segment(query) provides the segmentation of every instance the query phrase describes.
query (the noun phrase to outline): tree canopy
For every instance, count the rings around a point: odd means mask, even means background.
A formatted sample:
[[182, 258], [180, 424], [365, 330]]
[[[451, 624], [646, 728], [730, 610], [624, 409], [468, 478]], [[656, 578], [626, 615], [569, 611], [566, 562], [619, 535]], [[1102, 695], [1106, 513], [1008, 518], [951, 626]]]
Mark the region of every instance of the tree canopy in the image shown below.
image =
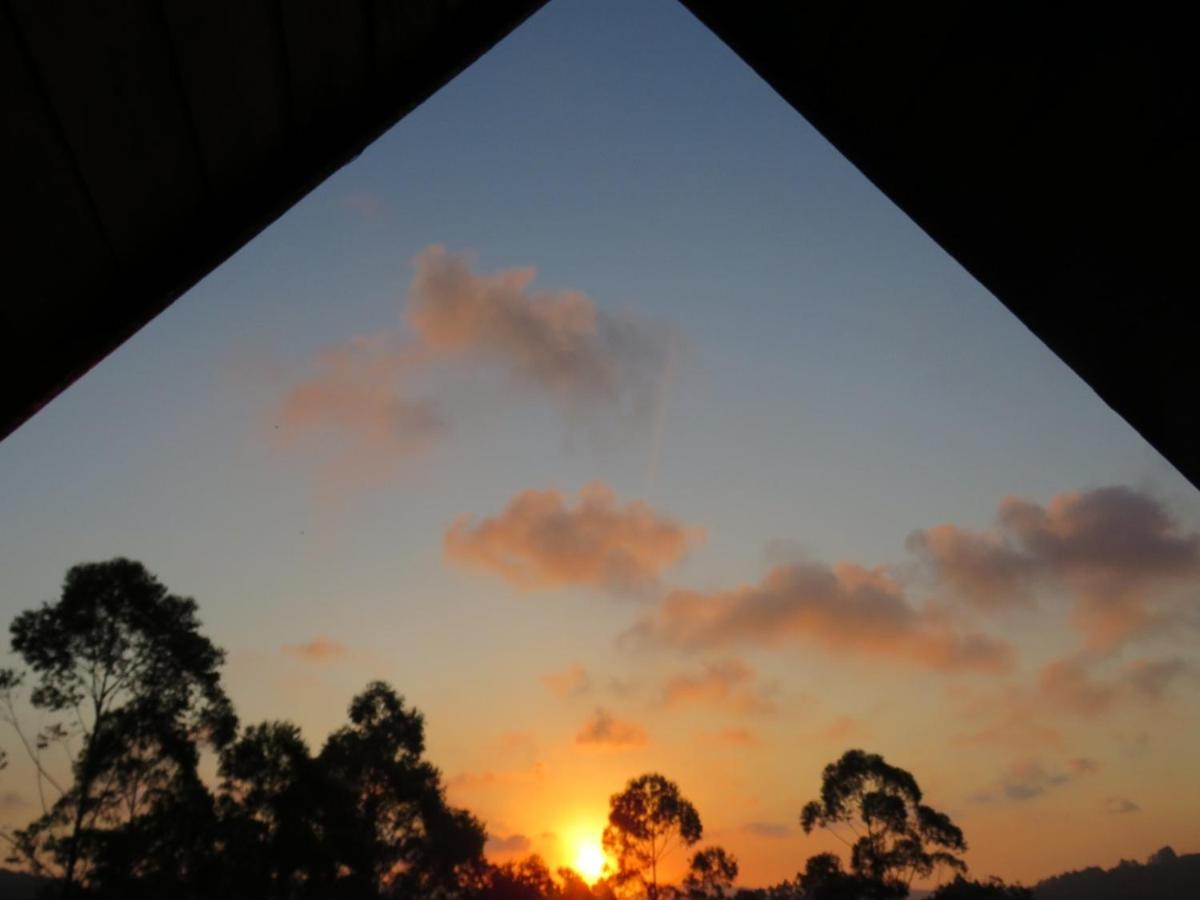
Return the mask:
[[650, 900], [657, 900], [659, 895], [658, 868], [665, 856], [678, 846], [691, 846], [700, 840], [703, 831], [700, 817], [694, 806], [684, 798], [676, 784], [660, 774], [650, 773], [631, 779], [623, 791], [611, 796], [608, 823], [603, 835], [603, 847], [617, 862], [617, 880], [624, 884], [635, 881], [645, 886]]
[[[967, 850], [963, 833], [946, 815], [923, 803], [923, 795], [914, 777], [907, 771], [887, 763], [881, 756], [854, 748], [823, 769], [820, 797], [804, 805], [800, 822], [806, 834], [818, 826], [834, 831], [851, 849], [851, 873], [889, 890], [901, 890], [904, 897], [914, 877], [928, 877], [940, 866], [959, 872], [967, 868], [959, 855]], [[838, 831], [840, 825], [850, 831], [853, 841]], [[837, 882], [838, 874], [830, 871], [827, 878]]]

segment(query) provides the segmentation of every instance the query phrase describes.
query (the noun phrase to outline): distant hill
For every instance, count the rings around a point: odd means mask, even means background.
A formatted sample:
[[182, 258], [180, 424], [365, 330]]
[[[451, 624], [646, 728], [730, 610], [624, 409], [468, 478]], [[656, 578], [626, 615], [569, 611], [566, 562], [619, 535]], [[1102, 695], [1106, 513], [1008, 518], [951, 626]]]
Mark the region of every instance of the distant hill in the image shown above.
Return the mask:
[[1034, 889], [1035, 900], [1151, 900], [1195, 900], [1200, 897], [1200, 853], [1178, 855], [1168, 846], [1153, 854], [1144, 864], [1129, 860], [1123, 860], [1110, 870], [1092, 867], [1055, 876], [1039, 882]]
[[34, 900], [37, 892], [47, 881], [38, 877], [23, 873], [0, 869], [0, 899], [5, 900]]

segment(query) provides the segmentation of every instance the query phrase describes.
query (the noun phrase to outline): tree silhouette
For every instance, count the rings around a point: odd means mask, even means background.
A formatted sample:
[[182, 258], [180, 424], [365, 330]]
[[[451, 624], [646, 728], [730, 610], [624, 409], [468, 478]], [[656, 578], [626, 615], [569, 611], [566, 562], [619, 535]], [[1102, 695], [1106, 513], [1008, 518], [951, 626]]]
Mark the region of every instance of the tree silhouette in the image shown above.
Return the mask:
[[317, 760], [339, 796], [330, 807], [337, 812], [329, 827], [339, 845], [339, 858], [345, 879], [379, 895], [436, 897], [454, 891], [481, 866], [485, 832], [481, 823], [467, 812], [446, 805], [440, 772], [424, 758], [424, 722], [421, 713], [407, 708], [402, 698], [386, 683], [374, 682], [352, 700], [349, 711], [350, 724], [329, 737]]
[[480, 885], [473, 894], [479, 900], [546, 900], [559, 900], [561, 893], [544, 861], [537, 855], [531, 855], [520, 861], [488, 866], [483, 873]]
[[688, 873], [685, 877], [683, 887], [687, 896], [694, 898], [724, 898], [731, 889], [738, 874], [738, 866], [736, 858], [717, 845], [696, 852], [691, 860]]
[[866, 875], [844, 871], [840, 858], [831, 853], [822, 853], [810, 857], [807, 861], [805, 870], [798, 877], [798, 894], [806, 900], [889, 900], [906, 896], [909, 891], [906, 886], [893, 882], [888, 882]]
[[[967, 850], [962, 831], [944, 814], [922, 803], [922, 792], [911, 773], [886, 763], [881, 756], [853, 749], [823, 770], [820, 798], [805, 805], [800, 821], [807, 834], [817, 825], [828, 829], [851, 847], [851, 867], [853, 874], [889, 889], [900, 888], [904, 897], [913, 878], [929, 876], [938, 865], [965, 872], [965, 864], [957, 854]], [[837, 831], [839, 824], [847, 827], [855, 837], [852, 842]], [[833, 873], [828, 873], [832, 883], [838, 881]]]
[[1034, 895], [1032, 889], [1016, 885], [1009, 885], [994, 876], [985, 882], [965, 879], [960, 873], [953, 881], [939, 887], [931, 896], [930, 900], [1032, 900]]
[[677, 785], [660, 774], [647, 774], [630, 780], [623, 791], [610, 797], [609, 823], [603, 834], [603, 848], [617, 860], [618, 868], [616, 879], [623, 884], [637, 879], [646, 886], [650, 900], [658, 900], [658, 867], [663, 858], [677, 845], [692, 846], [702, 837], [702, 825], [695, 807], [681, 795]]
[[[149, 837], [138, 828], [139, 819], [154, 819], [164, 827], [178, 810], [203, 808], [207, 792], [197, 774], [200, 743], [219, 748], [231, 739], [237, 723], [218, 676], [224, 654], [199, 632], [195, 601], [170, 594], [140, 563], [121, 559], [78, 565], [68, 571], [59, 601], [20, 614], [11, 625], [11, 648], [25, 662], [33, 681], [31, 704], [56, 718], [32, 740], [18, 733], [38, 771], [39, 789], [52, 789], [58, 797], [45, 803], [43, 815], [14, 836], [15, 852], [32, 870], [61, 876], [63, 898], [72, 896], [97, 867], [112, 872], [123, 868], [122, 854]], [[62, 743], [73, 753], [72, 782], [56, 781], [41, 762], [40, 751], [53, 743]], [[165, 838], [191, 839], [190, 828], [170, 828], [155, 834], [154, 849], [173, 866], [201, 865], [179, 847], [164, 843]], [[13, 692], [26, 676], [6, 671], [0, 681], [11, 713]]]
[[220, 847], [223, 869], [227, 875], [225, 895], [234, 898], [272, 898], [286, 900], [325, 889], [335, 880], [336, 862], [327, 841], [328, 791], [297, 726], [284, 722], [268, 722], [249, 727], [221, 756], [219, 772], [222, 777]]

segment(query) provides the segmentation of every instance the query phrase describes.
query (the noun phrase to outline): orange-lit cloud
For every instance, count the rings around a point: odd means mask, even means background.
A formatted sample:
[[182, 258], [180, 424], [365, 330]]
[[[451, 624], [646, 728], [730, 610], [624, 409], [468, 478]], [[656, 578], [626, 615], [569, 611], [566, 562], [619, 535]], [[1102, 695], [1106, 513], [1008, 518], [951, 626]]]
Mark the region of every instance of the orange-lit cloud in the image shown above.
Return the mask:
[[280, 444], [289, 450], [306, 447], [319, 453], [329, 474], [340, 477], [374, 477], [387, 471], [396, 461], [419, 455], [445, 434], [448, 426], [443, 415], [430, 400], [406, 394], [406, 379], [419, 363], [419, 358], [392, 338], [386, 335], [356, 339], [321, 352], [308, 374], [287, 389], [279, 409], [274, 412]]
[[801, 640], [838, 652], [852, 652], [889, 658], [942, 670], [1004, 671], [1010, 665], [1011, 649], [1005, 643], [981, 634], [957, 630], [944, 616], [916, 608], [909, 602], [901, 585], [880, 570], [871, 570], [847, 563], [832, 567], [813, 562], [776, 566], [759, 584], [710, 593], [678, 590], [668, 595], [655, 613], [644, 618], [626, 637], [692, 650], [720, 649], [741, 644], [776, 646]]
[[591, 687], [591, 680], [585, 668], [580, 663], [573, 663], [560, 670], [548, 673], [541, 677], [542, 684], [555, 696], [561, 699], [569, 699], [583, 695], [589, 692]]
[[705, 664], [700, 672], [676, 675], [668, 679], [663, 686], [663, 703], [669, 707], [700, 705], [729, 709], [739, 713], [770, 713], [776, 709], [764, 690], [756, 686], [754, 670], [738, 659], [729, 659]]
[[1068, 764], [1068, 771], [1048, 766], [1038, 759], [1028, 758], [1014, 763], [998, 778], [994, 788], [976, 795], [974, 799], [978, 802], [990, 802], [1002, 799], [1013, 801], [1027, 801], [1041, 796], [1051, 790], [1097, 771], [1098, 767], [1092, 760], [1071, 760]]
[[1093, 669], [1103, 664], [1104, 660], [1094, 660], [1083, 654], [1049, 662], [1039, 671], [1038, 688], [1041, 699], [1057, 708], [1087, 716], [1106, 712], [1121, 700], [1151, 705], [1161, 700], [1174, 680], [1188, 670], [1184, 661], [1177, 658], [1162, 660], [1138, 659], [1113, 674], [1096, 676]]
[[752, 747], [760, 744], [758, 737], [748, 729], [739, 727], [728, 727], [716, 733], [715, 738], [719, 743], [734, 746]]
[[1183, 601], [1172, 590], [1200, 574], [1200, 534], [1185, 531], [1159, 500], [1132, 488], [1117, 486], [1058, 494], [1045, 506], [1012, 497], [1001, 502], [994, 531], [972, 532], [948, 524], [911, 534], [907, 545], [924, 558], [947, 590], [983, 608], [1033, 603], [1038, 587], [1065, 589], [1074, 597], [1073, 618], [1093, 648], [1109, 648], [1178, 618]]
[[822, 730], [819, 735], [822, 739], [837, 742], [860, 741], [866, 740], [873, 736], [871, 730], [865, 723], [847, 716], [839, 716], [831, 722], [829, 726]]
[[1141, 806], [1126, 798], [1109, 797], [1105, 800], [1104, 807], [1105, 812], [1116, 815], [1135, 813], [1141, 811]]
[[643, 746], [648, 742], [645, 730], [637, 724], [618, 719], [605, 709], [597, 708], [593, 716], [582, 727], [575, 736], [576, 743], [580, 745], [617, 749], [625, 749]]
[[284, 645], [282, 649], [285, 654], [312, 662], [327, 662], [344, 657], [349, 652], [343, 644], [332, 638], [324, 636], [319, 636], [305, 643]]
[[[450, 422], [467, 412], [453, 409], [436, 390], [439, 373], [480, 369], [500, 375], [514, 396], [541, 398], [574, 423], [607, 419], [648, 424], [656, 411], [671, 340], [668, 330], [635, 318], [608, 313], [579, 291], [536, 292], [530, 288], [536, 270], [522, 267], [483, 275], [472, 270], [468, 256], [431, 245], [416, 256], [404, 316], [409, 331], [388, 327], [325, 350], [292, 385], [269, 417], [284, 449], [309, 448], [319, 455], [330, 474], [342, 478], [380, 478], [400, 461], [421, 454], [450, 432]], [[375, 209], [356, 201], [355, 208]]]
[[444, 552], [449, 561], [495, 573], [518, 587], [530, 589], [578, 585], [604, 588], [615, 591], [634, 591], [654, 584], [662, 570], [678, 561], [702, 535], [702, 531], [659, 514], [644, 502], [618, 503], [612, 490], [597, 482], [584, 488], [572, 507], [557, 490], [527, 490], [514, 497], [499, 515], [478, 521], [468, 517], [457, 520], [444, 535]]
[[447, 779], [447, 788], [455, 790], [469, 790], [499, 786], [526, 785], [540, 781], [546, 776], [546, 766], [540, 761], [525, 768], [498, 771], [488, 770], [480, 772], [461, 772]]
[[742, 831], [757, 837], [761, 837], [773, 839], [780, 839], [788, 837], [795, 832], [793, 828], [787, 824], [771, 822], [748, 822], [742, 826]]
[[489, 857], [500, 858], [525, 855], [530, 852], [533, 843], [526, 835], [518, 833], [506, 836], [495, 836], [489, 834], [485, 846], [485, 851]]
[[441, 358], [462, 359], [494, 365], [509, 375], [513, 383], [551, 396], [564, 411], [571, 412], [602, 405], [612, 408], [625, 402], [644, 413], [652, 412], [654, 390], [666, 358], [666, 334], [646, 323], [602, 312], [591, 299], [579, 291], [534, 292], [530, 287], [537, 271], [532, 267], [504, 270], [487, 276], [473, 272], [466, 254], [452, 253], [439, 246], [430, 246], [416, 258], [406, 319], [422, 345]]

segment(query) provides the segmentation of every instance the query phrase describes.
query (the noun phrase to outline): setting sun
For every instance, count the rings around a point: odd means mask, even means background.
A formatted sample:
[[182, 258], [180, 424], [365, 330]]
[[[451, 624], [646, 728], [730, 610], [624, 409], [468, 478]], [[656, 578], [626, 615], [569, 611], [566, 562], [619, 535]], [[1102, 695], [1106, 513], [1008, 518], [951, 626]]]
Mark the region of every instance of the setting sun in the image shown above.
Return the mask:
[[593, 838], [582, 839], [578, 845], [573, 866], [588, 883], [593, 883], [602, 875], [605, 864], [605, 855], [599, 843]]

